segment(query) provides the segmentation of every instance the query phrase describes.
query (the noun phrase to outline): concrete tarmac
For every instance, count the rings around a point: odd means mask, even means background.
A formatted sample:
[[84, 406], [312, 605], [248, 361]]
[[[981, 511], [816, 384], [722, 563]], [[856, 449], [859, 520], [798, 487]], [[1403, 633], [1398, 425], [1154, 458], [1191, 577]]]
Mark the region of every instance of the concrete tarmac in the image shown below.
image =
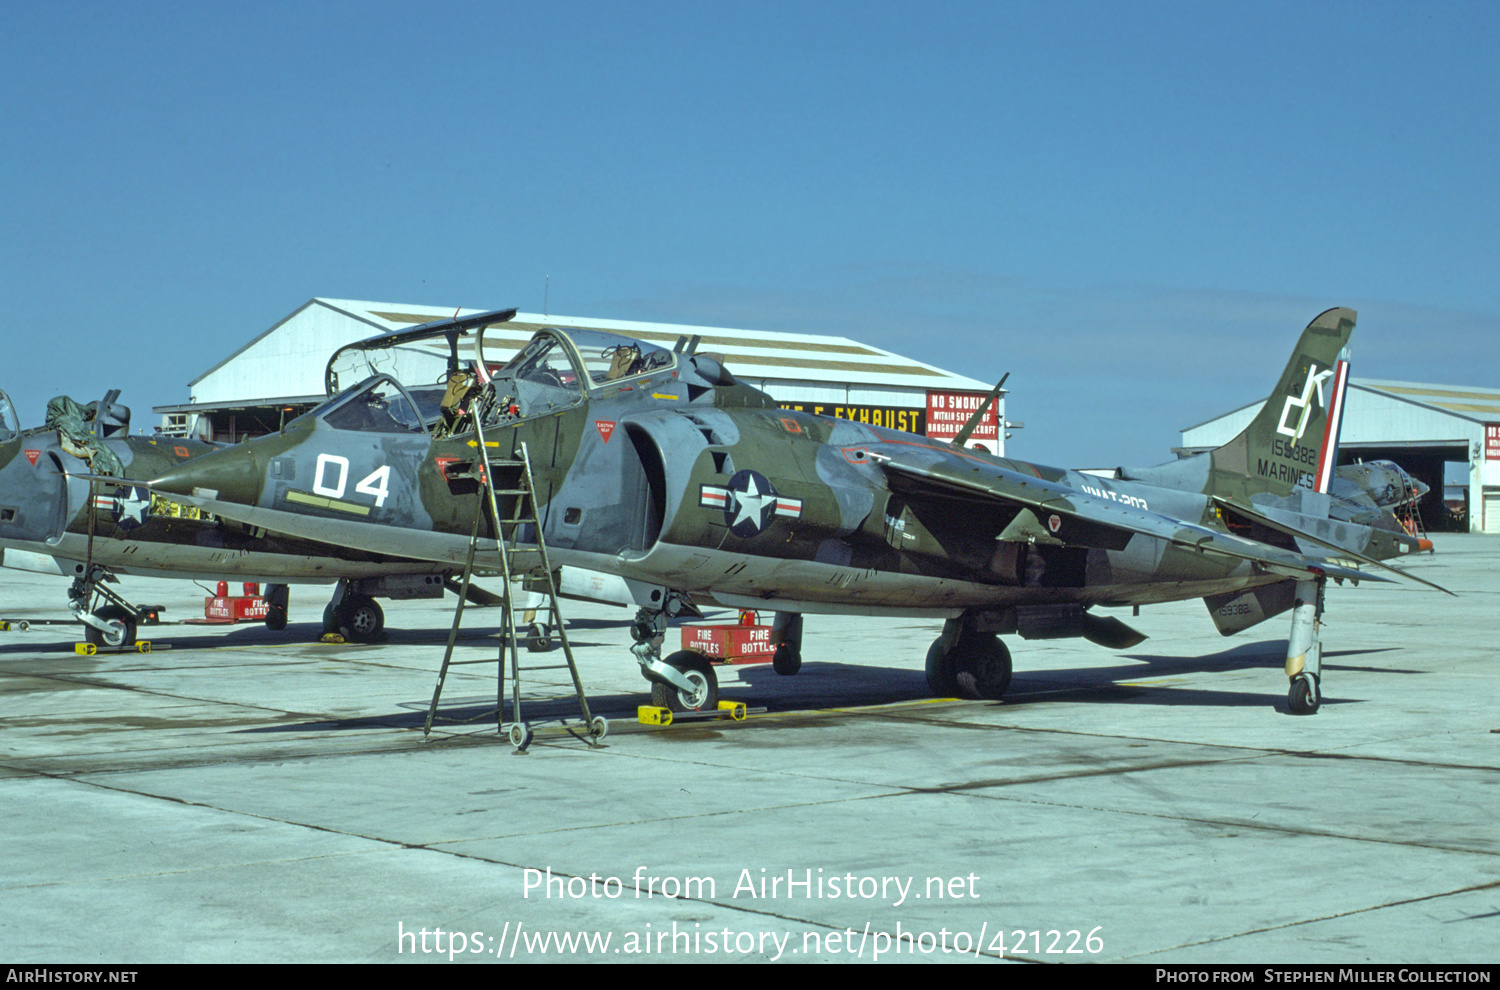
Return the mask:
[[[1330, 587], [1324, 635], [1324, 705], [1315, 716], [1288, 715], [1282, 665], [1288, 615], [1221, 639], [1199, 601], [1115, 613], [1152, 638], [1118, 654], [1081, 641], [1010, 641], [1017, 674], [1003, 703], [930, 699], [921, 663], [937, 622], [808, 616], [801, 673], [784, 679], [765, 666], [719, 667], [722, 695], [767, 711], [747, 719], [646, 727], [633, 721], [648, 692], [628, 651], [628, 610], [567, 603], [571, 638], [593, 710], [611, 719], [604, 746], [590, 750], [573, 725], [541, 725], [528, 755], [516, 755], [494, 727], [495, 665], [456, 667], [431, 741], [422, 732], [454, 600], [386, 603], [389, 641], [371, 646], [317, 644], [327, 588], [293, 587], [290, 627], [169, 625], [141, 630], [154, 652], [74, 656], [77, 625], [0, 633], [0, 962], [15, 963], [530, 961], [965, 961], [1188, 963], [1491, 963], [1500, 947], [1500, 718], [1494, 648], [1500, 636], [1500, 539], [1440, 534], [1436, 554], [1408, 564], [1459, 597], [1407, 583]], [[64, 579], [0, 570], [0, 617], [67, 619]], [[204, 590], [191, 583], [125, 577], [120, 588], [131, 601], [166, 604], [168, 620], [201, 616]], [[496, 613], [469, 609], [459, 646], [464, 659], [494, 657]], [[576, 715], [563, 670], [539, 673], [551, 698], [523, 710], [529, 717]], [[526, 663], [559, 663], [556, 653], [521, 655]]]

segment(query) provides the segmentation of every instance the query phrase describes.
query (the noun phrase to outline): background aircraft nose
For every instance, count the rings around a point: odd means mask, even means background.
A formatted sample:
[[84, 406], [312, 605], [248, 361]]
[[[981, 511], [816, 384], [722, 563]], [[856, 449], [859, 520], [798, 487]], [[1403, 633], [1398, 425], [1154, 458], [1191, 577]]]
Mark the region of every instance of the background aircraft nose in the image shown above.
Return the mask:
[[250, 505], [257, 505], [264, 481], [263, 471], [252, 449], [242, 446], [227, 448], [209, 453], [182, 463], [155, 479], [151, 484], [161, 491], [190, 496], [200, 492], [227, 501]]

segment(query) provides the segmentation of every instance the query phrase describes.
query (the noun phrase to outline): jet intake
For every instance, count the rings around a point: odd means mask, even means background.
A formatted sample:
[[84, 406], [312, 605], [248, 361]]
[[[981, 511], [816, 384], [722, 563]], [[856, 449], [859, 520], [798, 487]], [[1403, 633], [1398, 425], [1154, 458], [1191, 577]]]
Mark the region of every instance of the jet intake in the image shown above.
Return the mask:
[[657, 444], [647, 430], [635, 423], [626, 423], [624, 429], [636, 456], [624, 458], [621, 494], [623, 504], [635, 507], [635, 513], [628, 526], [624, 549], [643, 553], [655, 546], [661, 535], [667, 510], [665, 461]]

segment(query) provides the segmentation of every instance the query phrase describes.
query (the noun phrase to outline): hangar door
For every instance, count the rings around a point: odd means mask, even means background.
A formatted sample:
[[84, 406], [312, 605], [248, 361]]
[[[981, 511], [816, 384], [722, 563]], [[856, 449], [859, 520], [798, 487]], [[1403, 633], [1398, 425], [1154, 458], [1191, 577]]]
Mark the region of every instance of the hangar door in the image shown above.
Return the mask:
[[1487, 534], [1500, 534], [1500, 489], [1494, 488], [1484, 488], [1483, 493], [1483, 532]]

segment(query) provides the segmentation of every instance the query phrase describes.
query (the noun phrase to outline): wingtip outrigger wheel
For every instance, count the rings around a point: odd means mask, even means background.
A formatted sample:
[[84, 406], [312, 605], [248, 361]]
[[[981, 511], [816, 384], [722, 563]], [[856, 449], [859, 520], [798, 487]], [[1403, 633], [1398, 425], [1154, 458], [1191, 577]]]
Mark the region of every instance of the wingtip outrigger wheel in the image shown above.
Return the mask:
[[1290, 681], [1288, 702], [1291, 713], [1299, 715], [1315, 714], [1320, 707], [1321, 645], [1319, 634], [1320, 621], [1323, 610], [1326, 577], [1320, 576], [1315, 579], [1297, 582], [1285, 668]]
[[1317, 676], [1303, 672], [1292, 678], [1288, 698], [1290, 711], [1294, 714], [1315, 714], [1320, 704]]

